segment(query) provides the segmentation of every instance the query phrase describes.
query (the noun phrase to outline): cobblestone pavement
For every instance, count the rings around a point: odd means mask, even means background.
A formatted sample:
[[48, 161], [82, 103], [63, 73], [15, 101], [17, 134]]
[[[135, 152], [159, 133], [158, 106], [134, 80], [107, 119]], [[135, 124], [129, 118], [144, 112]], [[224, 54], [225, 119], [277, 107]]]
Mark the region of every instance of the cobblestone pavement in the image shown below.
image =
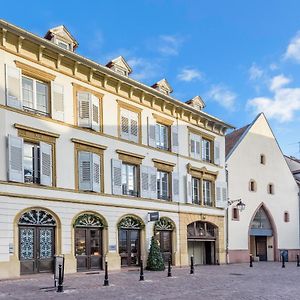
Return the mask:
[[145, 272], [145, 281], [139, 281], [139, 270], [116, 272], [109, 273], [109, 287], [103, 287], [104, 273], [93, 274], [79, 273], [65, 276], [64, 293], [58, 293], [52, 288], [53, 282], [52, 275], [45, 274], [0, 281], [0, 299], [86, 299], [157, 299], [204, 299], [241, 300], [258, 299], [263, 300], [268, 299], [272, 300], [283, 299], [291, 300], [300, 298], [300, 268], [297, 268], [295, 263], [287, 263], [285, 269], [281, 268], [281, 263], [254, 263], [254, 268], [249, 268], [248, 264], [223, 265], [219, 266], [195, 266], [195, 274], [189, 275], [189, 268], [173, 268], [172, 272], [173, 278], [167, 278], [167, 272]]

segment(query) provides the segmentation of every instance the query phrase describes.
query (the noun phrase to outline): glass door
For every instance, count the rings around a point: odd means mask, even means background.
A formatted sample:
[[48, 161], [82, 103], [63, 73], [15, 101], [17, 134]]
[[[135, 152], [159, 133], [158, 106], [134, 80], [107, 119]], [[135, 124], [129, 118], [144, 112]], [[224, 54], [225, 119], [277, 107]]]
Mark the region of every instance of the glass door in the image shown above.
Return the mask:
[[165, 264], [166, 262], [167, 264], [170, 257], [172, 262], [172, 231], [159, 231], [159, 238], [160, 248]]
[[139, 238], [140, 232], [139, 230], [127, 229], [120, 229], [119, 232], [119, 253], [121, 257], [121, 266], [137, 266], [139, 265], [140, 257], [140, 240]]

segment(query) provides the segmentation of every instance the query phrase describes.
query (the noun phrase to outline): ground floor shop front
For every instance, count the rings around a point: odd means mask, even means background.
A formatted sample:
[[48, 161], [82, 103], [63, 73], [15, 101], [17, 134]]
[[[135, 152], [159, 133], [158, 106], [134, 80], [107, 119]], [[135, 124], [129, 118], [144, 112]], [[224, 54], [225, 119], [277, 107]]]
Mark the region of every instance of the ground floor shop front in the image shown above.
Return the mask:
[[57, 201], [38, 201], [26, 199], [4, 197], [0, 196], [0, 203], [0, 231], [2, 238], [0, 248], [0, 278], [16, 277], [25, 274], [53, 272], [55, 255], [65, 255], [65, 273], [84, 272], [91, 272], [104, 269], [103, 268], [106, 259], [110, 270], [140, 266], [141, 259], [146, 262], [152, 236], [155, 236], [159, 244], [163, 258], [166, 264], [170, 258], [174, 266], [184, 266], [189, 264], [192, 255], [196, 264], [215, 264], [224, 262], [224, 237], [223, 216], [213, 216], [206, 214], [180, 213], [174, 209], [157, 211], [159, 216], [155, 221], [149, 221], [149, 210], [138, 208], [125, 208], [120, 206], [98, 205], [89, 205], [70, 203], [61, 203]]

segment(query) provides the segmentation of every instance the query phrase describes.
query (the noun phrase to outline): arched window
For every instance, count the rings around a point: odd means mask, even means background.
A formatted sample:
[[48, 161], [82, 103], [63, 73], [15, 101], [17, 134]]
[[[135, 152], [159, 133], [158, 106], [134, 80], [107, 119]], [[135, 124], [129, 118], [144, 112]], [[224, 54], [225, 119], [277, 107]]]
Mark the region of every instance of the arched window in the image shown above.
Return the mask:
[[260, 164], [261, 164], [265, 165], [266, 163], [266, 158], [264, 154], [261, 154], [260, 157]]
[[274, 185], [272, 184], [268, 184], [267, 190], [268, 192], [268, 194], [274, 194]]
[[284, 212], [284, 222], [286, 222], [286, 223], [290, 221], [290, 219], [289, 212], [285, 211], [287, 212]]
[[257, 185], [254, 179], [253, 181], [252, 178], [249, 183], [249, 190], [253, 192], [256, 192], [257, 190]]

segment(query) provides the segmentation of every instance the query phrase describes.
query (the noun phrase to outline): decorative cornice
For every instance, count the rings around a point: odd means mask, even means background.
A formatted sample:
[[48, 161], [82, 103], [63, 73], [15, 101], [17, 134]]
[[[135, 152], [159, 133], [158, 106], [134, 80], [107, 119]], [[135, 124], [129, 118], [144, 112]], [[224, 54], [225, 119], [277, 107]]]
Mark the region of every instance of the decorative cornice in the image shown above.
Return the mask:
[[89, 142], [82, 140], [74, 138], [71, 138], [71, 140], [74, 144], [75, 143], [83, 145], [88, 146], [95, 148], [101, 149], [102, 150], [106, 150], [107, 148], [107, 146], [100, 145], [95, 143]]
[[60, 135], [58, 134], [47, 131], [42, 130], [35, 128], [26, 126], [21, 124], [15, 123], [14, 126], [17, 129], [25, 130], [28, 131], [41, 134], [49, 136], [55, 138], [59, 138]]

